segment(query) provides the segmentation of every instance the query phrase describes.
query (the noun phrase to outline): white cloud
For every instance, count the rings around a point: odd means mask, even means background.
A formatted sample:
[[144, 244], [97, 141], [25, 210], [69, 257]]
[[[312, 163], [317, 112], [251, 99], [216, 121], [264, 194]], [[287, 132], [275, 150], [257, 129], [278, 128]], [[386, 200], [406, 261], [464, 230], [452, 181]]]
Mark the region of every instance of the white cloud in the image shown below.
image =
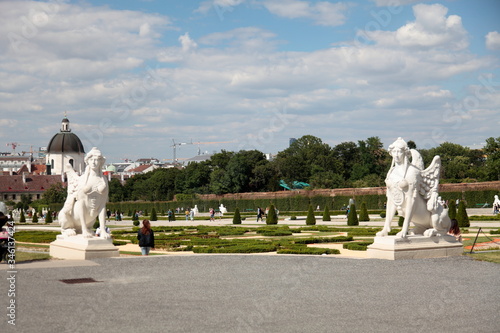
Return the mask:
[[345, 14], [344, 14], [348, 7], [345, 3], [340, 2], [336, 3], [326, 2], [327, 1], [314, 2], [295, 0], [266, 0], [261, 3], [272, 13], [279, 16], [292, 19], [303, 18], [313, 20], [315, 24], [325, 26], [338, 26], [344, 24], [346, 20]]
[[370, 39], [376, 41], [379, 45], [398, 46], [412, 48], [444, 48], [458, 51], [466, 49], [469, 45], [468, 40], [468, 35], [461, 22], [461, 17], [454, 15], [446, 16], [448, 9], [439, 4], [428, 5], [424, 4], [413, 5], [413, 10], [416, 20], [401, 27], [394, 32], [386, 31], [360, 31], [361, 40], [366, 39]]
[[210, 10], [214, 9], [215, 11], [219, 11], [219, 13], [222, 13], [226, 11], [232, 11], [233, 7], [235, 7], [245, 2], [247, 0], [211, 0], [207, 1], [203, 1], [200, 5], [195, 11], [203, 14], [207, 14]]
[[496, 31], [491, 31], [493, 32], [489, 32], [486, 36], [486, 47], [491, 50], [500, 50], [500, 33]]
[[189, 35], [190, 34], [186, 32], [185, 34], [179, 37], [179, 40], [181, 44], [182, 51], [184, 52], [188, 52], [193, 50], [197, 48], [197, 46], [196, 42], [191, 39]]

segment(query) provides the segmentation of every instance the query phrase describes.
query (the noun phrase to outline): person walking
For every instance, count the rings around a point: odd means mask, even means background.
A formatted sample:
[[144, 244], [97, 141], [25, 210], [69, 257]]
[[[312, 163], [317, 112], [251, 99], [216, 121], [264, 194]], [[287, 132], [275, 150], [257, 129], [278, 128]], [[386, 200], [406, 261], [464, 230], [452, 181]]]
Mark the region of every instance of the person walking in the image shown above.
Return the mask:
[[259, 222], [259, 218], [263, 223], [263, 212], [261, 208], [259, 206], [257, 209], [257, 221], [255, 222]]
[[155, 245], [154, 244], [154, 233], [150, 225], [150, 221], [146, 219], [147, 220], [143, 220], [143, 225], [141, 229], [139, 229], [138, 233], [137, 238], [139, 241], [139, 247], [141, 248], [141, 252], [143, 256], [145, 256], [149, 255], [150, 249], [154, 249]]
[[173, 221], [173, 213], [171, 209], [169, 209], [167, 215], [168, 213], [168, 221], [171, 222]]

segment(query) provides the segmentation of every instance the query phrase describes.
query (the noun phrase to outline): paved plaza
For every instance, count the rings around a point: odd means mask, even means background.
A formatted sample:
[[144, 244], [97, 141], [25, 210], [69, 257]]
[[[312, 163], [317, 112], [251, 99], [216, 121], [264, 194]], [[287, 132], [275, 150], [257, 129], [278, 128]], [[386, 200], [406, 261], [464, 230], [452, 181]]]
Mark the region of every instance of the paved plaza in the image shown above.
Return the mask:
[[[500, 328], [500, 265], [461, 257], [435, 259], [391, 261], [371, 259], [342, 259], [329, 256], [243, 255], [206, 255], [174, 256], [160, 256], [111, 258], [86, 261], [51, 260], [17, 265], [15, 276], [16, 326], [7, 325], [7, 291], [9, 284], [6, 264], [0, 265], [0, 281], [2, 317], [1, 332], [291, 332], [498, 332]], [[98, 282], [69, 284], [60, 280], [91, 278]]]

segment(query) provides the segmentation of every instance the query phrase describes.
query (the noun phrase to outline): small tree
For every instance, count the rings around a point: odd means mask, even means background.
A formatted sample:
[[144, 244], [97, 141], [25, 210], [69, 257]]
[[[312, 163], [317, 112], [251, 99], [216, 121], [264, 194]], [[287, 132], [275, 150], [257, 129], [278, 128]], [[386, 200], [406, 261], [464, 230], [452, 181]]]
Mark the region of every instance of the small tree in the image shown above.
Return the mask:
[[361, 208], [359, 216], [359, 221], [370, 221], [369, 215], [366, 207], [366, 203], [364, 201], [361, 206]]
[[330, 213], [329, 210], [328, 205], [325, 205], [325, 207], [323, 215], [323, 221], [331, 221]]
[[398, 225], [399, 227], [403, 227], [404, 223], [404, 218], [403, 216], [399, 216], [398, 221]]
[[351, 226], [355, 226], [359, 225], [358, 217], [357, 214], [356, 209], [354, 204], [352, 204], [350, 205], [350, 209], [349, 211], [347, 225]]
[[242, 221], [241, 218], [240, 212], [238, 207], [236, 208], [235, 209], [235, 210], [233, 218], [233, 224], [241, 224]]
[[306, 225], [314, 225], [316, 224], [316, 220], [313, 209], [312, 205], [309, 205], [308, 215], [307, 216], [306, 221]]
[[26, 221], [25, 214], [24, 216], [24, 211], [25, 210], [21, 209], [19, 222], [21, 223], [25, 223]]
[[460, 201], [457, 212], [456, 217], [458, 224], [459, 227], [470, 227], [470, 224], [468, 216], [466, 211], [466, 207], [464, 201]]
[[151, 213], [150, 220], [152, 221], [156, 221], [158, 220], [157, 215], [157, 213], [154, 207], [153, 206]]
[[267, 218], [266, 219], [266, 224], [270, 225], [274, 225], [278, 224], [278, 218], [276, 212], [275, 206], [274, 205], [270, 205], [270, 206]]
[[456, 219], [457, 211], [457, 207], [455, 201], [451, 200], [450, 199], [448, 206], [448, 215], [450, 218], [451, 219]]
[[45, 223], [51, 223], [53, 222], [52, 211], [49, 209], [46, 214]]
[[36, 210], [35, 210], [32, 217], [32, 222], [34, 223], [38, 223], [38, 218]]

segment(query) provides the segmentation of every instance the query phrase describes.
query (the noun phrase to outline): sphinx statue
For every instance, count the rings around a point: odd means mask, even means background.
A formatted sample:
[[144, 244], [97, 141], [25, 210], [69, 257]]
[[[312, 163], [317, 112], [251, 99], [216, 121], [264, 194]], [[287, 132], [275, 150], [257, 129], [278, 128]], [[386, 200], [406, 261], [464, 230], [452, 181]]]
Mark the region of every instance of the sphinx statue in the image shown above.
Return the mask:
[[[383, 230], [376, 234], [380, 237], [387, 236], [391, 229], [391, 222], [396, 213], [404, 218], [403, 228], [396, 236], [405, 239], [408, 235], [439, 236], [446, 235], [452, 222], [448, 216], [448, 210], [444, 205], [438, 193], [439, 180], [441, 161], [439, 156], [434, 157], [429, 167], [425, 169], [422, 157], [418, 151], [409, 148], [407, 144], [402, 138], [398, 138], [395, 142], [390, 145], [388, 150], [392, 158], [392, 164], [385, 180], [387, 187], [387, 201], [386, 216]], [[410, 231], [410, 222], [414, 226]]]
[[78, 234], [82, 234], [84, 238], [93, 238], [92, 227], [98, 217], [101, 231], [99, 238], [110, 239], [110, 234], [105, 231], [106, 211], [106, 204], [108, 200], [108, 182], [106, 177], [102, 173], [102, 167], [105, 162], [105, 158], [98, 149], [94, 147], [86, 156], [84, 160], [86, 165], [84, 174], [80, 176], [74, 171], [70, 164], [67, 165], [66, 173], [68, 178], [68, 194], [64, 206], [58, 215], [58, 219], [61, 226], [61, 234], [67, 237], [74, 236]]

